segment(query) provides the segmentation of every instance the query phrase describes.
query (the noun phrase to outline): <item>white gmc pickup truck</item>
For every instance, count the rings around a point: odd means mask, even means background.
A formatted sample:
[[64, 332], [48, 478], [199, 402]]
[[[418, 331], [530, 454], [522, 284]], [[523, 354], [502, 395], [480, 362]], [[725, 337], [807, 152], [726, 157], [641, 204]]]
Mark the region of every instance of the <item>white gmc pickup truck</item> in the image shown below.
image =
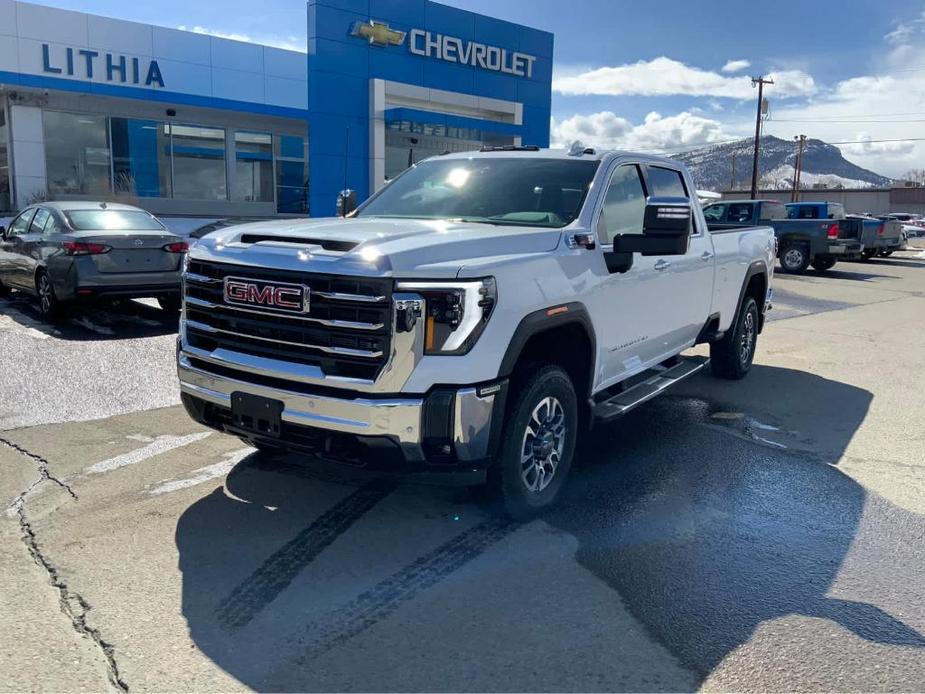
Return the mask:
[[579, 432], [620, 415], [705, 367], [708, 359], [681, 355], [697, 343], [709, 343], [712, 369], [718, 377], [737, 379], [749, 372], [770, 299], [775, 247], [773, 228], [757, 227], [709, 232], [685, 167], [671, 160], [623, 152], [598, 152], [578, 145], [567, 152], [515, 146], [430, 158], [404, 172], [345, 218], [259, 222], [209, 234], [190, 250], [184, 274], [184, 305], [178, 348], [179, 379], [185, 408], [198, 423], [235, 435], [263, 451], [296, 450], [354, 465], [497, 488], [511, 516], [526, 518], [554, 502], [568, 474]]

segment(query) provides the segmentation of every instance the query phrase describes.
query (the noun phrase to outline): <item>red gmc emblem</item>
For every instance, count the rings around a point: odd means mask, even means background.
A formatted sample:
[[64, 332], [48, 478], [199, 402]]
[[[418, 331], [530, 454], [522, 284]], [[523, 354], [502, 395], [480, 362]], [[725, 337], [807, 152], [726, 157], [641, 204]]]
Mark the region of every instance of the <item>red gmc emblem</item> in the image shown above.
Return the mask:
[[224, 299], [226, 303], [256, 307], [264, 307], [288, 312], [307, 313], [309, 309], [309, 289], [302, 285], [283, 283], [276, 283], [232, 277], [226, 277], [224, 281]]

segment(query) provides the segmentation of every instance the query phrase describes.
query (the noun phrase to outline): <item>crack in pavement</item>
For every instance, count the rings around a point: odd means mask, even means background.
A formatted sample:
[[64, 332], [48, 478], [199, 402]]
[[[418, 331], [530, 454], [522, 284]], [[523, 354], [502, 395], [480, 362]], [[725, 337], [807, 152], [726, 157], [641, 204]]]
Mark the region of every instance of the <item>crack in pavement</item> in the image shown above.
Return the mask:
[[107, 677], [114, 688], [120, 692], [129, 692], [129, 687], [121, 677], [115, 657], [114, 647], [103, 638], [101, 632], [87, 623], [87, 616], [92, 607], [80, 594], [72, 590], [62, 578], [58, 570], [45, 555], [40, 548], [36, 535], [26, 515], [25, 502], [28, 495], [43, 482], [50, 481], [66, 491], [73, 500], [78, 500], [78, 496], [70, 486], [50, 473], [47, 460], [0, 436], [0, 444], [8, 447], [31, 459], [38, 464], [40, 476], [26, 489], [17, 496], [8, 509], [16, 514], [21, 532], [21, 538], [33, 560], [47, 574], [50, 585], [58, 591], [60, 610], [70, 621], [76, 632], [83, 637], [89, 638], [99, 649], [106, 663]]
[[0, 436], [0, 445], [4, 445], [25, 456], [37, 463], [40, 477], [35, 481], [13, 501], [9, 508], [14, 509], [17, 503], [24, 501], [25, 497], [36, 487], [44, 481], [50, 481], [65, 490], [73, 500], [77, 500], [78, 496], [68, 484], [51, 474], [49, 470], [49, 462], [44, 458], [31, 452], [12, 441]]

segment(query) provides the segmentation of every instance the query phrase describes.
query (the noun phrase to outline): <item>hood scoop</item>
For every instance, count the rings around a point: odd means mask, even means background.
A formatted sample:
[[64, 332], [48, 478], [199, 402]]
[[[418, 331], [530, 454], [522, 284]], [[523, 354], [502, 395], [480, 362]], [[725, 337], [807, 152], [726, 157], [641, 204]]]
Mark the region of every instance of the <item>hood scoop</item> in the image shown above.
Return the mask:
[[243, 244], [274, 243], [319, 246], [325, 250], [345, 253], [356, 247], [359, 243], [348, 241], [310, 238], [302, 236], [284, 236], [273, 234], [245, 233], [240, 238], [239, 242]]

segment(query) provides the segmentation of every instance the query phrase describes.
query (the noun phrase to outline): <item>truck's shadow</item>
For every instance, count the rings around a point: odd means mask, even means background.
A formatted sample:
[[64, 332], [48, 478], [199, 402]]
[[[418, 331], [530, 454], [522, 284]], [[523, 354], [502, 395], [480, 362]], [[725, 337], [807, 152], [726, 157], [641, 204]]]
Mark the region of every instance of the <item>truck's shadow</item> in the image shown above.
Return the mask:
[[[890, 614], [922, 623], [922, 608], [914, 599], [922, 550], [913, 549], [925, 530], [923, 519], [879, 500], [891, 532], [891, 565], [870, 567], [869, 585], [890, 584], [890, 591], [863, 593], [862, 600], [828, 596], [854, 544], [864, 512], [876, 507], [856, 482], [826, 461], [764, 446], [717, 429], [714, 414], [722, 398], [694, 399], [680, 395], [656, 400], [598, 434], [585, 446], [563, 504], [545, 520], [578, 539], [577, 560], [613, 588], [636, 619], [698, 678], [704, 678], [766, 620], [794, 614], [829, 619], [868, 642], [924, 648], [925, 637]], [[431, 548], [435, 524], [466, 510], [465, 501], [446, 491], [422, 490], [440, 500], [429, 504], [381, 504], [392, 488], [374, 484], [354, 488], [289, 463], [252, 456], [233, 469], [225, 486], [196, 502], [181, 516], [175, 533], [183, 584], [182, 609], [197, 647], [230, 674], [254, 689], [303, 690], [342, 688], [369, 690], [389, 688], [365, 662], [381, 653], [349, 652], [352, 638], [373, 625], [382, 630], [396, 601], [405, 598], [403, 572], [413, 574]], [[839, 420], [838, 430], [825, 436], [826, 458], [843, 451], [865, 417], [872, 397], [869, 392], [802, 372], [757, 366], [752, 376], [756, 386], [783, 383], [805, 402], [820, 407], [820, 421]], [[433, 666], [441, 675], [427, 690], [488, 690], [502, 686], [474, 663], [461, 665], [455, 658]], [[546, 660], [500, 624], [480, 635], [485, 652], [507, 651], [512, 662]], [[465, 627], [480, 605], [467, 603], [415, 616], [423, 624], [435, 619], [449, 635]], [[464, 543], [451, 551], [443, 581], [505, 533], [495, 523], [475, 545]], [[312, 647], [320, 638], [338, 644], [357, 665], [334, 674], [313, 660]], [[396, 663], [434, 647], [397, 632], [381, 643]], [[395, 529], [373, 546], [350, 526], [376, 505], [376, 525]], [[455, 580], [495, 580], [506, 571], [531, 572], [530, 561], [511, 561], [483, 576]], [[571, 679], [574, 690], [618, 689], [619, 677], [607, 681]], [[691, 683], [654, 678], [651, 689], [690, 689]], [[530, 606], [535, 631], [554, 628], [541, 610]], [[645, 668], [643, 664], [616, 660], [604, 666], [618, 673]], [[394, 557], [417, 557], [396, 574], [384, 569]], [[318, 575], [309, 569], [323, 552], [326, 570]], [[356, 574], [356, 553], [366, 553], [361, 574]], [[562, 688], [562, 680], [552, 678], [546, 688]], [[752, 397], [778, 397], [752, 389]], [[542, 590], [569, 591], [568, 584]], [[840, 686], [852, 687], [850, 676]]]

